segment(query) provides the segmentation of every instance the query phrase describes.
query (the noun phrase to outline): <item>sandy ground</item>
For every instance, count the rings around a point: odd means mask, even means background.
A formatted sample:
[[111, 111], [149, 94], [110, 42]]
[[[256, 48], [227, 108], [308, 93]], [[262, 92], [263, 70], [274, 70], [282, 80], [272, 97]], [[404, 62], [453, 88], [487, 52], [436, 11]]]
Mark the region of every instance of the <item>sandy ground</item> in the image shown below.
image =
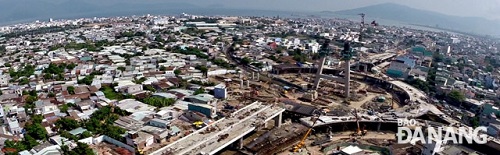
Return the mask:
[[[310, 146], [310, 145], [314, 140], [316, 138], [312, 138], [315, 136], [312, 136], [306, 140], [306, 147], [299, 152], [296, 153], [288, 151], [277, 154], [280, 155], [323, 155], [326, 154], [322, 152], [320, 146]], [[394, 139], [394, 134], [390, 133], [376, 132], [369, 132], [364, 136], [359, 139], [378, 139], [383, 140]], [[331, 135], [333, 136], [332, 141], [330, 144], [350, 138], [350, 134], [352, 134], [352, 132], [341, 132]]]

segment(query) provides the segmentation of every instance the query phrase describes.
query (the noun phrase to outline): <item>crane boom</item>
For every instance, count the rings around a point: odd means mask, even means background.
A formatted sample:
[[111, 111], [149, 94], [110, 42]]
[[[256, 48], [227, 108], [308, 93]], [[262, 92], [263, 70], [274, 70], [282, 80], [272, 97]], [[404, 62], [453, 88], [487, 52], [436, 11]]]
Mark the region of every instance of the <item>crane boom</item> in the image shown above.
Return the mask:
[[298, 152], [298, 150], [302, 148], [305, 144], [305, 141], [312, 131], [313, 128], [316, 123], [319, 119], [319, 114], [315, 119], [312, 125], [308, 130], [299, 143], [293, 148], [293, 152]]

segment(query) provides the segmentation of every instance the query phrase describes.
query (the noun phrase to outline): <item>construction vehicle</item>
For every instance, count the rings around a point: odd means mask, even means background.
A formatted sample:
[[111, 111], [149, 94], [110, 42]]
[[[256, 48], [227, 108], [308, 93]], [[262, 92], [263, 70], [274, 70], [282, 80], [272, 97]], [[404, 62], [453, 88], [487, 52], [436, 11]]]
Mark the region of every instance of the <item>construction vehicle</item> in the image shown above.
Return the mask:
[[355, 117], [357, 125], [357, 129], [356, 133], [352, 134], [355, 136], [362, 136], [366, 134], [367, 132], [367, 130], [365, 130], [365, 126], [364, 125], [363, 130], [361, 130], [359, 121], [359, 117], [357, 113], [357, 108], [356, 110], [355, 108], [353, 113]]
[[204, 123], [201, 121], [197, 121], [193, 123], [194, 126], [199, 129], [200, 127], [201, 129]]
[[140, 155], [144, 155], [144, 151], [141, 149], [137, 148], [137, 153]]
[[314, 119], [313, 117], [314, 121], [312, 125], [308, 130], [301, 140], [297, 145], [293, 147], [293, 152], [297, 152], [305, 145], [305, 141], [310, 134], [311, 134], [312, 130], [316, 123], [319, 119], [319, 116], [321, 115], [317, 115]]

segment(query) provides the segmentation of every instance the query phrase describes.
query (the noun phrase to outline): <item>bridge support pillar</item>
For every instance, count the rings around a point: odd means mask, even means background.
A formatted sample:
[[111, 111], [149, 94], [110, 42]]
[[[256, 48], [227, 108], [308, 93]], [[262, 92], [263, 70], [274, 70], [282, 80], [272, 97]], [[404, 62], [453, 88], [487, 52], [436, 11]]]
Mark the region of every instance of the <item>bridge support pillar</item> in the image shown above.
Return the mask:
[[368, 65], [364, 64], [364, 68], [363, 66], [364, 69], [364, 72], [368, 72]]
[[282, 113], [279, 114], [279, 115], [274, 118], [275, 126], [276, 127], [280, 127], [282, 123]]
[[379, 122], [377, 127], [377, 131], [381, 131], [380, 130], [382, 124], [383, 123]]
[[243, 147], [243, 138], [240, 138], [238, 141], [237, 149], [243, 149], [244, 145]]

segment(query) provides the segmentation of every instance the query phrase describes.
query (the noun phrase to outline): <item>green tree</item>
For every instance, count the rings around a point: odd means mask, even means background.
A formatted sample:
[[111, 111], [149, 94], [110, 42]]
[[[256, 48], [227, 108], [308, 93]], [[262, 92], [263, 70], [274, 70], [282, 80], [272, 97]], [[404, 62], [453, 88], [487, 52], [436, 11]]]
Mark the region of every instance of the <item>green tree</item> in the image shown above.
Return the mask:
[[29, 149], [30, 149], [40, 144], [36, 141], [36, 139], [29, 135], [25, 135], [23, 142], [25, 146]]
[[160, 108], [172, 105], [174, 102], [175, 104], [175, 100], [171, 98], [166, 98], [155, 96], [151, 96], [153, 97], [150, 97], [143, 99], [143, 102], [149, 105], [154, 106]]
[[48, 97], [55, 97], [56, 96], [53, 92], [49, 92], [48, 95]]
[[208, 68], [205, 66], [199, 65], [195, 67], [195, 68], [199, 70], [204, 74], [202, 75], [206, 76], [208, 72]]
[[121, 66], [117, 68], [118, 70], [122, 71], [122, 72], [126, 70], [126, 68], [122, 66]]
[[144, 89], [152, 92], [156, 92], [156, 90], [153, 86], [149, 85], [145, 85], [147, 86], [144, 86]]
[[85, 76], [83, 79], [76, 81], [79, 83], [77, 84], [82, 84], [91, 85], [93, 81], [94, 77], [94, 75], [92, 74], [90, 75]]
[[72, 64], [68, 64], [66, 67], [66, 69], [71, 70], [73, 70], [77, 65], [74, 63], [70, 63]]
[[166, 71], [167, 68], [166, 67], [162, 65], [162, 66], [159, 67], [159, 70], [162, 71]]
[[68, 86], [67, 89], [68, 93], [71, 94], [75, 94], [75, 88], [72, 86]]
[[38, 140], [43, 140], [47, 139], [47, 136], [48, 134], [45, 128], [39, 123], [29, 123], [25, 126], [26, 132], [27, 134]]
[[182, 73], [181, 70], [177, 69], [173, 71], [175, 72], [174, 73], [176, 76]]
[[138, 79], [134, 79], [133, 82], [137, 84], [141, 84], [148, 79], [146, 77], [142, 77]]
[[198, 89], [194, 92], [194, 95], [196, 95], [205, 93], [204, 89], [202, 88]]
[[471, 119], [470, 120], [471, 127], [472, 126], [475, 128], [479, 126], [480, 124], [479, 117], [475, 117]]
[[463, 93], [460, 92], [456, 90], [452, 90], [448, 95], [449, 99], [454, 102], [463, 103], [461, 102], [465, 101], [466, 98]]
[[73, 119], [67, 118], [62, 118], [58, 120], [57, 120], [55, 124], [56, 126], [57, 127], [61, 129], [69, 131], [70, 130], [76, 129], [76, 128], [80, 127], [80, 126], [79, 122]]
[[30, 83], [28, 82], [30, 82], [28, 78], [22, 78], [21, 80], [20, 78], [19, 85], [25, 85]]
[[59, 108], [61, 112], [66, 113], [68, 112], [69, 108], [70, 107], [66, 104], [64, 104], [59, 107]]
[[64, 155], [95, 155], [93, 151], [87, 144], [83, 143], [77, 142], [77, 147], [76, 147], [70, 151], [68, 152], [64, 152]]
[[45, 79], [53, 79], [53, 75], [49, 73], [45, 73], [43, 77]]
[[4, 66], [7, 67], [11, 67], [11, 64], [9, 63], [5, 63]]
[[241, 59], [241, 63], [245, 65], [246, 65], [250, 64], [251, 60], [247, 57], [245, 57]]
[[43, 119], [43, 116], [41, 115], [33, 115], [31, 118], [34, 123], [42, 123]]
[[83, 139], [84, 138], [92, 137], [93, 136], [91, 132], [87, 131], [85, 131], [79, 136]]

